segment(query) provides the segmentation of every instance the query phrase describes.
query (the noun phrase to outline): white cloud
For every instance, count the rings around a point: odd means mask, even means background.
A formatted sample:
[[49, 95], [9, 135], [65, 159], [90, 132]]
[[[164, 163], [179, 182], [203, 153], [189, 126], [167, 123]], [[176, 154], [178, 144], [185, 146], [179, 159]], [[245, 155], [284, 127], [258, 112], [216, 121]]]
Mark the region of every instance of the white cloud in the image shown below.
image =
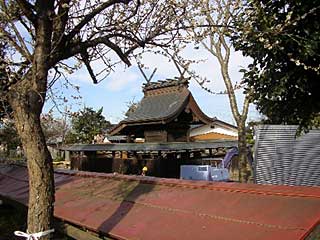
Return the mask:
[[[205, 77], [211, 82], [206, 85], [214, 91], [220, 91], [225, 89], [225, 86], [221, 76], [220, 66], [216, 58], [206, 50], [202, 48], [195, 50], [190, 44], [183, 52], [183, 56], [189, 59], [196, 60], [206, 60], [195, 64], [191, 65], [191, 69], [196, 71], [200, 76]], [[120, 64], [115, 67], [113, 72], [105, 79], [107, 88], [111, 91], [120, 91], [129, 85], [136, 91], [141, 88], [141, 84], [145, 81], [134, 62], [132, 61], [133, 66], [127, 68], [124, 64]], [[149, 77], [156, 67], [157, 71], [152, 81], [162, 80], [179, 76], [178, 70], [176, 69], [175, 65], [166, 58], [158, 54], [146, 53], [143, 56], [142, 63], [148, 68], [144, 70]], [[229, 71], [231, 78], [234, 82], [240, 82], [242, 75], [239, 71], [242, 67], [246, 67], [251, 60], [242, 56], [241, 52], [235, 52], [232, 48], [230, 58]], [[74, 81], [78, 81], [87, 84], [92, 84], [92, 80], [84, 66], [83, 68], [70, 75], [69, 78]], [[99, 72], [105, 68], [104, 62], [97, 60], [92, 65], [95, 73]], [[109, 58], [115, 61], [119, 60], [115, 54], [111, 53]]]
[[[197, 50], [194, 49], [192, 45], [187, 46], [181, 55], [187, 59], [194, 60], [201, 60], [201, 62], [193, 64], [189, 67], [202, 77], [204, 77], [211, 81], [207, 84], [207, 86], [214, 91], [220, 91], [226, 89], [221, 75], [220, 66], [217, 59], [210, 53], [202, 47]], [[160, 80], [167, 78], [172, 78], [180, 75], [173, 62], [169, 62], [168, 59], [158, 54], [148, 53], [144, 53], [142, 63], [149, 68], [145, 71], [150, 75], [155, 67], [157, 71], [153, 81]], [[250, 59], [242, 56], [241, 52], [237, 52], [233, 49], [231, 49], [231, 53], [229, 66], [229, 70], [230, 76], [233, 82], [239, 82], [243, 74], [238, 71], [242, 68], [247, 66], [251, 61]]]
[[111, 74], [110, 74], [109, 78], [105, 80], [106, 82], [106, 86], [109, 91], [120, 91], [126, 88], [129, 89], [130, 89], [131, 86], [138, 84], [138, 83], [140, 76], [135, 72], [129, 69], [122, 71], [118, 70]]
[[68, 76], [68, 79], [72, 81], [72, 83], [77, 84], [77, 82], [80, 83], [88, 84], [92, 84], [92, 80], [89, 74], [85, 68], [81, 68], [81, 69]]
[[[121, 62], [120, 62], [119, 58], [114, 52], [110, 51], [108, 54], [108, 58], [111, 64], [113, 64], [119, 62], [119, 64], [117, 64], [112, 68], [114, 69], [108, 69], [108, 66], [100, 59], [94, 61], [90, 63], [90, 65], [96, 75], [98, 75], [97, 78], [98, 81], [103, 81], [113, 79], [117, 79], [117, 74], [121, 74], [124, 70], [126, 65]], [[93, 82], [91, 77], [88, 72], [88, 71], [84, 65], [82, 65], [81, 69], [80, 69], [76, 71], [72, 74], [68, 75], [68, 78], [74, 82], [72, 83], [76, 83], [77, 80], [81, 83], [88, 84], [92, 84]], [[68, 61], [69, 65], [75, 64], [75, 60], [71, 59], [69, 60]], [[108, 76], [107, 71], [107, 70], [111, 72]], [[118, 91], [118, 88], [114, 88], [117, 89]]]
[[[81, 86], [80, 90], [84, 97], [83, 101], [91, 106], [104, 107], [104, 115], [113, 122], [117, 122], [123, 118], [123, 114], [127, 108], [126, 103], [133, 99], [139, 101], [142, 97], [142, 84], [146, 81], [133, 61], [132, 62], [133, 66], [128, 68], [123, 64], [118, 64], [107, 78], [97, 86], [92, 84], [92, 81], [85, 67], [82, 68], [68, 77], [72, 82]], [[195, 81], [191, 81], [190, 85], [190, 89], [199, 105], [202, 110], [211, 117], [215, 116], [222, 120], [235, 124], [231, 112], [228, 97], [225, 95], [212, 95], [202, 89]], [[207, 61], [192, 65], [191, 68], [201, 75], [212, 81], [207, 85], [214, 91], [220, 91], [225, 89], [224, 83], [222, 79], [219, 64], [215, 57], [203, 49], [196, 50], [191, 46], [184, 50], [184, 56], [192, 59], [201, 60], [207, 60]], [[172, 78], [179, 75], [175, 65], [163, 56], [150, 53], [145, 53], [141, 62], [149, 68], [145, 70], [146, 75], [150, 76], [155, 67], [158, 71], [151, 81], [163, 80], [167, 78]], [[250, 59], [244, 58], [240, 52], [236, 52], [232, 49], [230, 58], [229, 71], [232, 80], [239, 82], [242, 76], [238, 71], [243, 67], [250, 63]], [[102, 70], [105, 66], [101, 61], [97, 61], [91, 65], [96, 73]], [[253, 106], [249, 112], [249, 119], [256, 119], [258, 115]], [[243, 96], [238, 90], [237, 98], [241, 109], [243, 100]], [[119, 58], [115, 54], [111, 54], [112, 60], [119, 61]]]
[[142, 62], [147, 69], [143, 70], [147, 73], [147, 76], [151, 75], [151, 74], [156, 67], [157, 69], [156, 73], [152, 81], [160, 80], [164, 80], [166, 78], [171, 78], [175, 76], [177, 76], [178, 72], [173, 63], [163, 56], [158, 54], [149, 53], [145, 53], [143, 56]]

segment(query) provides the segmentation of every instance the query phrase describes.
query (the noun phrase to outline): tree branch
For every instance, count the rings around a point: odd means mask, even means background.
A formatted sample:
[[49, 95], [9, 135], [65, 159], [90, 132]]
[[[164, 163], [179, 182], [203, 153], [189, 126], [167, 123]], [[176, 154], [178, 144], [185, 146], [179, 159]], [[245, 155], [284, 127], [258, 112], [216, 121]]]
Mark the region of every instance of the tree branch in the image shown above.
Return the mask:
[[126, 65], [131, 66], [131, 64], [129, 60], [128, 55], [122, 51], [120, 47], [119, 47], [114, 43], [110, 41], [107, 37], [100, 37], [95, 39], [83, 42], [75, 42], [71, 45], [70, 45], [65, 48], [69, 50], [64, 52], [63, 51], [62, 55], [59, 55], [57, 59], [53, 59], [52, 62], [55, 63], [73, 56], [79, 54], [83, 53], [83, 51], [96, 46], [100, 44], [104, 44], [115, 52], [116, 52], [119, 57]]
[[230, 48], [227, 44], [225, 40], [225, 36], [224, 38], [223, 33], [219, 33], [219, 40], [222, 44], [223, 47], [225, 51], [224, 62], [227, 62], [225, 63], [229, 64], [230, 52]]
[[25, 57], [31, 62], [32, 62], [32, 58], [30, 53], [24, 41], [24, 40], [19, 32], [15, 26], [14, 23], [10, 22], [12, 23], [10, 24], [15, 33], [15, 34], [18, 39], [25, 54]]
[[29, 61], [30, 61], [28, 57], [28, 55], [21, 46], [17, 43], [15, 39], [12, 38], [9, 33], [4, 30], [5, 29], [0, 28], [0, 32], [2, 33], [4, 38], [8, 40], [12, 46], [16, 49], [16, 51], [20, 53], [21, 55], [22, 56]]
[[24, 16], [18, 16], [18, 18], [21, 24], [23, 25], [30, 35], [33, 40], [35, 36], [34, 35], [33, 28], [32, 30], [31, 26], [28, 26], [23, 17]]
[[97, 84], [98, 82], [92, 68], [91, 68], [90, 64], [89, 55], [86, 49], [84, 50], [80, 53], [81, 55], [82, 60], [84, 63], [92, 79], [94, 84]]
[[242, 118], [245, 118], [245, 120], [248, 113], [250, 101], [250, 93], [247, 93], [245, 96], [244, 102], [243, 105], [242, 114]]
[[36, 26], [37, 24], [37, 16], [38, 15], [34, 14], [34, 6], [27, 1], [25, 0], [17, 0], [17, 4], [18, 3], [20, 8], [23, 12], [24, 14], [33, 25]]
[[68, 21], [68, 19], [69, 5], [71, 0], [61, 0], [59, 3], [58, 12], [56, 17], [55, 15], [54, 22], [53, 41], [53, 45], [55, 46], [59, 45], [59, 43], [62, 39], [64, 35], [65, 28]]
[[110, 0], [106, 2], [100, 5], [100, 6], [93, 10], [82, 19], [65, 38], [64, 40], [66, 43], [72, 40], [73, 37], [80, 32], [81, 29], [90, 21], [97, 15], [104, 10], [113, 5], [117, 3], [121, 3], [128, 4], [128, 3], [133, 0]]

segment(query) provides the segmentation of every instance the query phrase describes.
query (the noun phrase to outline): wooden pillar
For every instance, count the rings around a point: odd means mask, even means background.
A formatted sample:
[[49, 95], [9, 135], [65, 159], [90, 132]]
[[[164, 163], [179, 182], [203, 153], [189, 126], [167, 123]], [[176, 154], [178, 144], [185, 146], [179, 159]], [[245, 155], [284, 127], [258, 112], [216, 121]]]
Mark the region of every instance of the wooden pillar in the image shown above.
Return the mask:
[[84, 153], [84, 157], [82, 159], [81, 167], [82, 169], [80, 170], [91, 171], [97, 171], [97, 164], [96, 151], [87, 151], [85, 152]]
[[161, 162], [162, 160], [161, 155], [161, 151], [158, 151], [157, 156], [155, 160], [154, 167], [154, 175], [158, 177], [161, 176]]
[[189, 151], [187, 150], [184, 151], [186, 152], [181, 153], [181, 159], [180, 164], [183, 165], [187, 164], [189, 162], [190, 156]]

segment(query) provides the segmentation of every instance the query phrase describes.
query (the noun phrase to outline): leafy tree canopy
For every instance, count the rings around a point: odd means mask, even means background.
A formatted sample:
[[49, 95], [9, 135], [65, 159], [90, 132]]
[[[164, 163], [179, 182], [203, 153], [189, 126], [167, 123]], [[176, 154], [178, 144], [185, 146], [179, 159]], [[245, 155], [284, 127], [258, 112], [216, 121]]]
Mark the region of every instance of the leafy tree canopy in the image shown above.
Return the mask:
[[244, 55], [249, 56], [253, 58], [253, 62], [245, 72], [244, 79], [248, 84], [249, 88], [254, 90], [252, 97], [259, 110], [268, 117], [269, 122], [277, 124], [299, 124], [302, 128], [306, 128], [316, 124], [315, 117], [319, 115], [320, 109], [320, 97], [319, 93], [320, 85], [319, 77], [320, 69], [319, 63], [320, 59], [319, 55], [320, 51], [320, 25], [319, 21], [320, 7], [318, 1], [282, 1], [252, 0], [247, 3], [237, 24], [240, 30], [233, 37], [233, 41], [237, 50], [243, 51]]
[[103, 108], [100, 108], [97, 112], [91, 108], [85, 107], [84, 109], [74, 114], [71, 121], [72, 129], [70, 133], [66, 137], [66, 142], [69, 143], [92, 143], [92, 142], [97, 134], [101, 134], [107, 128], [112, 124], [104, 118], [102, 114]]

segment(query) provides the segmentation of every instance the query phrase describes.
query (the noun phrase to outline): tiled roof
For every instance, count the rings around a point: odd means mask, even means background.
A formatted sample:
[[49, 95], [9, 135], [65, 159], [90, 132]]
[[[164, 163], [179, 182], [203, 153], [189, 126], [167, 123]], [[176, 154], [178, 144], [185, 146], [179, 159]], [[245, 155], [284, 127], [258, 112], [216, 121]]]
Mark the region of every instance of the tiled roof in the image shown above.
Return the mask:
[[130, 113], [128, 117], [122, 121], [122, 123], [135, 122], [139, 122], [155, 120], [165, 120], [171, 117], [184, 107], [187, 102], [190, 93], [186, 88], [180, 92], [173, 92], [165, 93], [157, 95], [145, 96], [138, 105], [136, 110]]
[[117, 134], [125, 128], [129, 126], [144, 124], [162, 124], [167, 123], [178, 117], [181, 112], [186, 109], [191, 110], [195, 117], [196, 121], [199, 121], [203, 123], [209, 123], [216, 119], [214, 119], [207, 116], [203, 113], [195, 101], [191, 93], [188, 89], [188, 83], [189, 79], [168, 79], [164, 81], [150, 82], [144, 85], [143, 89], [144, 93], [143, 99], [139, 103], [134, 111], [128, 113], [128, 117], [123, 120], [115, 127], [108, 132], [112, 135]]
[[143, 85], [143, 90], [144, 92], [149, 90], [153, 90], [161, 88], [177, 86], [188, 86], [189, 78], [177, 78], [173, 79], [170, 79], [162, 80], [155, 82], [149, 82]]
[[[292, 240], [305, 239], [312, 229], [319, 224], [320, 214], [320, 188], [312, 187], [269, 186], [265, 185], [211, 182], [131, 176], [61, 170], [55, 172], [55, 217], [79, 227], [113, 239], [138, 239], [142, 240], [153, 239], [182, 239], [186, 240], [197, 239], [203, 240], [210, 239], [228, 240], [232, 239], [243, 240], [262, 240], [273, 239]], [[28, 176], [26, 167], [10, 166], [0, 166], [0, 197], [8, 198], [26, 205], [28, 201]]]
[[59, 149], [69, 151], [76, 151], [74, 152], [83, 151], [89, 152], [102, 151], [178, 151], [207, 149], [221, 148], [228, 148], [235, 147], [238, 145], [237, 141], [227, 140], [213, 140], [215, 141], [197, 142], [186, 142], [154, 143], [150, 142], [146, 143], [125, 143], [109, 144], [111, 143], [105, 144], [80, 144], [68, 145], [60, 147]]

